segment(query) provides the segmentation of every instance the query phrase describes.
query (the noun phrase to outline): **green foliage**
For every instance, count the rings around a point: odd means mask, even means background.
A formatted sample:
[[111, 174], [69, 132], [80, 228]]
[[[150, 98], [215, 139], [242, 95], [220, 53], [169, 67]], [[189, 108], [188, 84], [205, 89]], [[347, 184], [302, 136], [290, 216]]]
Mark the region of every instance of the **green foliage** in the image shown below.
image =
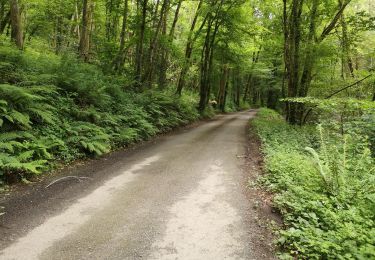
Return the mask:
[[22, 87], [6, 84], [1, 84], [0, 87], [0, 122], [5, 128], [7, 124], [15, 127], [30, 129], [33, 122], [53, 123], [54, 119], [53, 113], [54, 109], [49, 103], [49, 99], [42, 95], [55, 94], [56, 88], [49, 86], [40, 86]]
[[268, 174], [261, 180], [269, 189], [276, 193], [274, 201], [275, 205], [283, 215], [286, 229], [279, 231], [280, 237], [278, 242], [285, 252], [280, 257], [284, 259], [295, 257], [303, 259], [370, 259], [375, 257], [375, 164], [370, 152], [368, 140], [353, 132], [343, 135], [331, 130], [325, 130], [320, 124], [316, 129], [312, 127], [295, 127], [286, 124], [279, 114], [271, 110], [261, 109], [253, 123], [262, 141], [266, 168]]
[[284, 99], [284, 101], [294, 102], [305, 106], [307, 110], [311, 109], [310, 117], [307, 118], [307, 122], [318, 122], [325, 128], [335, 132], [339, 132], [342, 134], [353, 134], [357, 136], [366, 136], [370, 144], [370, 148], [374, 156], [375, 154], [375, 102], [364, 100], [360, 100], [352, 98], [339, 98], [321, 99], [310, 97], [304, 98], [294, 98]]
[[[79, 158], [84, 158], [88, 156], [99, 156], [116, 148], [125, 146], [198, 119], [199, 115], [196, 106], [196, 97], [187, 94], [179, 98], [168, 92], [152, 91], [146, 91], [142, 93], [135, 93], [123, 90], [124, 79], [120, 76], [106, 75], [96, 66], [83, 63], [71, 57], [59, 58], [50, 54], [43, 55], [33, 52], [26, 52], [22, 53], [11, 48], [0, 46], [0, 55], [5, 61], [0, 64], [0, 72], [3, 77], [0, 86], [0, 181], [27, 177], [33, 174], [38, 174], [49, 169], [59, 163], [66, 163]], [[10, 76], [3, 76], [14, 71], [17, 71]], [[44, 61], [51, 59], [51, 64]]]
[[17, 132], [13, 131], [13, 132], [0, 133], [0, 178], [3, 178], [7, 175], [17, 173], [20, 175], [27, 173], [32, 173], [37, 174], [48, 168], [47, 160], [52, 159], [53, 157], [51, 152], [57, 144], [48, 138], [37, 138], [28, 132], [20, 131], [22, 132]]
[[98, 126], [91, 123], [77, 121], [70, 124], [65, 124], [65, 127], [67, 135], [68, 136], [66, 141], [68, 146], [82, 150], [95, 155], [101, 155], [110, 151], [109, 136], [105, 133], [103, 129]]

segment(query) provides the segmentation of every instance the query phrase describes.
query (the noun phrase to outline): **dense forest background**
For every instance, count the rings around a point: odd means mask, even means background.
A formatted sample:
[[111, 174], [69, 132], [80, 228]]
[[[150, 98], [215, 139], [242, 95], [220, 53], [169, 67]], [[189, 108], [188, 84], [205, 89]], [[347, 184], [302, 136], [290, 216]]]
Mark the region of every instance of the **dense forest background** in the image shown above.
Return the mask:
[[[102, 154], [204, 117], [210, 117], [216, 112], [228, 112], [254, 107], [267, 107], [281, 112], [283, 118], [271, 111], [262, 109], [255, 127], [262, 140], [268, 179], [263, 181], [272, 191], [281, 193], [275, 203], [285, 217], [286, 231], [281, 232], [280, 245], [289, 252], [282, 257], [302, 255], [308, 258], [340, 258], [345, 259], [375, 257], [375, 227], [374, 223], [375, 201], [374, 157], [375, 151], [375, 16], [375, 2], [371, 0], [263, 0], [209, 0], [203, 1], [157, 0], [0, 0], [0, 183], [22, 179], [26, 183], [30, 176], [77, 159]], [[322, 204], [313, 203], [308, 199], [314, 198]]]

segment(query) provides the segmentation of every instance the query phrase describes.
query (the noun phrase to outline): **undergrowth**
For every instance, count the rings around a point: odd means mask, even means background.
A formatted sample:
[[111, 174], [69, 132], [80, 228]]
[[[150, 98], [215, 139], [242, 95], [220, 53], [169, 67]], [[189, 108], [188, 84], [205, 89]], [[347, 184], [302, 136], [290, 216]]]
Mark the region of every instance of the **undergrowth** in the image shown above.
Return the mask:
[[369, 140], [361, 135], [356, 134], [355, 128], [343, 135], [319, 125], [302, 127], [288, 125], [282, 117], [273, 110], [261, 109], [253, 123], [255, 128], [261, 139], [267, 174], [260, 180], [268, 189], [275, 193], [274, 204], [280, 211], [284, 219], [285, 229], [280, 230], [278, 242], [283, 252], [279, 256], [283, 259], [375, 259], [375, 166], [374, 159], [371, 155]]
[[0, 183], [17, 180], [41, 173], [54, 167], [57, 162], [64, 163], [89, 156], [98, 156], [117, 148], [125, 146], [198, 119], [197, 102], [194, 96], [186, 94], [180, 98], [166, 92], [148, 90], [141, 93], [135, 93], [131, 88], [126, 86], [129, 79], [116, 75], [106, 75], [96, 66], [80, 62], [73, 57], [69, 56], [60, 57], [52, 54], [43, 54], [32, 51], [21, 52], [9, 46], [1, 45], [0, 51]]

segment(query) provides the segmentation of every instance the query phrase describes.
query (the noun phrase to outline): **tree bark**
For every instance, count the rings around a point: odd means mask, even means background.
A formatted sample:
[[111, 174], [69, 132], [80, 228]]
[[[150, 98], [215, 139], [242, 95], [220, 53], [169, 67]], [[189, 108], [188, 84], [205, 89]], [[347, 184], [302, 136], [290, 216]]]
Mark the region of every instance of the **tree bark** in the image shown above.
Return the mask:
[[[300, 29], [303, 0], [292, 0], [292, 6], [291, 15], [288, 26], [288, 44], [287, 42], [288, 50], [288, 55], [287, 59], [288, 67], [288, 97], [297, 97], [299, 85], [300, 54], [301, 28]], [[297, 108], [295, 103], [290, 103], [288, 107], [289, 107], [289, 115], [288, 117], [289, 123], [293, 124], [297, 123]]]
[[[354, 78], [354, 69], [353, 64], [350, 53], [350, 44], [348, 34], [348, 30], [344, 14], [342, 14], [340, 18], [340, 23], [342, 31], [342, 37], [341, 41], [342, 47], [342, 63], [343, 67], [342, 76], [344, 79], [345, 71], [350, 76]], [[339, 0], [339, 3], [342, 7], [343, 3], [342, 0]]]
[[5, 29], [10, 22], [10, 11], [8, 11], [2, 18], [0, 21], [0, 35], [3, 34]]
[[89, 8], [90, 0], [83, 0], [82, 19], [81, 38], [80, 36], [79, 53], [80, 56], [84, 61], [88, 61], [89, 57], [89, 53], [90, 43], [89, 45], [90, 37], [90, 12]]
[[117, 72], [118, 71], [124, 66], [125, 60], [125, 51], [126, 33], [128, 25], [129, 5], [129, 0], [124, 0], [124, 4], [123, 15], [121, 32], [120, 37], [120, 45], [118, 53], [116, 59], [115, 57], [114, 68]]
[[178, 21], [179, 15], [179, 13], [183, 0], [179, 0], [178, 4], [177, 5], [175, 13], [173, 22], [169, 33], [170, 40], [172, 43], [174, 35], [176, 26]]
[[[216, 36], [218, 32], [221, 22], [218, 16], [224, 2], [224, 0], [221, 0], [216, 10], [214, 17], [213, 18], [211, 13], [209, 16], [209, 19], [204, 48], [202, 52], [201, 73], [200, 96], [199, 107], [199, 111], [203, 112], [208, 104], [210, 94], [211, 86], [210, 88], [212, 67], [214, 52], [214, 48]], [[212, 27], [214, 23], [215, 23], [212, 35], [211, 34]]]
[[[318, 10], [319, 0], [313, 0], [310, 15], [310, 21], [308, 37], [307, 42], [307, 48], [305, 56], [304, 66], [301, 78], [300, 86], [298, 92], [298, 97], [306, 97], [312, 80], [312, 70], [314, 66], [315, 62], [315, 53], [316, 51], [314, 39], [316, 32], [316, 22], [318, 13], [317, 12]], [[299, 104], [297, 108], [298, 119], [301, 124], [303, 118], [304, 110], [304, 104]]]
[[142, 4], [141, 6], [142, 12], [140, 16], [141, 20], [140, 25], [138, 31], [138, 39], [136, 55], [136, 66], [135, 83], [138, 87], [142, 85], [142, 74], [143, 56], [143, 52], [144, 38], [146, 23], [147, 8], [148, 0], [142, 0]]
[[229, 70], [229, 66], [228, 68], [227, 64], [224, 64], [222, 68], [222, 75], [220, 81], [219, 87], [219, 91], [217, 97], [218, 106], [222, 112], [224, 112], [225, 106], [225, 95], [228, 78]]
[[20, 9], [19, 8], [19, 4], [17, 0], [10, 0], [10, 12], [11, 32], [11, 39], [16, 45], [19, 49], [23, 49], [24, 44], [23, 35], [23, 29], [22, 25]]

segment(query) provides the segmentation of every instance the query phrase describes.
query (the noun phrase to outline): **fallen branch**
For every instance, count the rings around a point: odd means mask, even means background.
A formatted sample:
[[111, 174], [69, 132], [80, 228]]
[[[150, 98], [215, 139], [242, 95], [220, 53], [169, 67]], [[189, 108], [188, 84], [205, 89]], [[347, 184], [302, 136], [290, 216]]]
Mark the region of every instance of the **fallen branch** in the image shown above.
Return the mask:
[[360, 80], [357, 81], [350, 85], [338, 90], [331, 94], [325, 97], [324, 99], [328, 99], [337, 94], [343, 91], [360, 83], [368, 78], [372, 76], [372, 74], [369, 75], [365, 77]]
[[90, 180], [93, 178], [86, 177], [70, 176], [65, 176], [67, 177], [63, 177], [56, 180], [47, 185], [45, 188], [47, 188], [54, 184], [55, 184], [63, 180], [70, 179], [75, 179], [79, 181], [77, 182], [81, 182], [84, 179], [90, 179]]
[[[341, 92], [362, 82], [363, 81], [372, 76], [372, 74], [369, 75], [351, 84], [336, 91], [325, 97], [324, 99], [328, 99]], [[302, 121], [304, 125], [305, 122], [306, 124], [307, 118], [313, 109], [313, 108], [317, 106], [316, 104], [315, 106], [309, 109], [304, 117]]]

